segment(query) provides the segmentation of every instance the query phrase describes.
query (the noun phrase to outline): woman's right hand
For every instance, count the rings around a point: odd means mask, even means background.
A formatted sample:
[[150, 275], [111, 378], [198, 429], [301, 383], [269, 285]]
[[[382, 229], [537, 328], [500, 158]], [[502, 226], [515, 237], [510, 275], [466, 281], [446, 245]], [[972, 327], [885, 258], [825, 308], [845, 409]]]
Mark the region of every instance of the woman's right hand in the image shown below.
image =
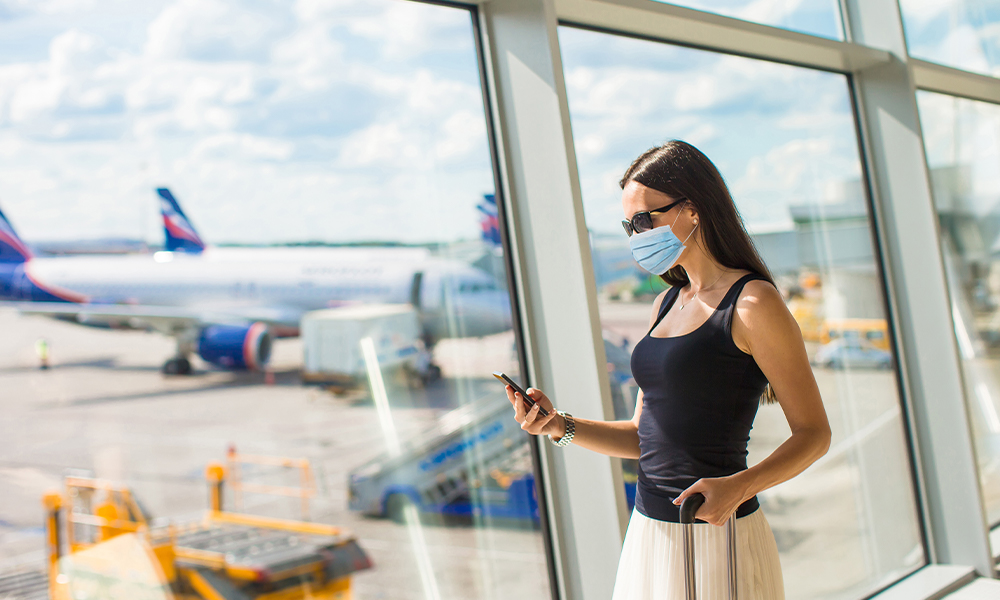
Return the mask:
[[[535, 404], [530, 410], [526, 410], [525, 402], [520, 393], [516, 392], [511, 386], [507, 384], [506, 389], [507, 396], [515, 411], [515, 420], [521, 424], [521, 429], [533, 435], [550, 435], [554, 438], [559, 438], [565, 434], [565, 420], [557, 414], [551, 402], [543, 392], [534, 388], [528, 388], [526, 391]], [[548, 412], [548, 416], [540, 416], [539, 407], [543, 408]]]

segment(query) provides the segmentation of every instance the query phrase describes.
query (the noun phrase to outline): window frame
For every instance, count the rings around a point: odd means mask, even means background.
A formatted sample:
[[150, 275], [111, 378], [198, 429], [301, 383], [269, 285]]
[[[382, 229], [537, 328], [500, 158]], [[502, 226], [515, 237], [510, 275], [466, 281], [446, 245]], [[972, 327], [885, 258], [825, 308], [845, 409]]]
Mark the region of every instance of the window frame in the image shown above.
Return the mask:
[[[872, 223], [871, 229], [883, 288], [892, 347], [898, 358], [897, 375], [928, 564], [959, 563], [972, 565], [982, 576], [994, 576], [982, 508], [978, 485], [956, 342], [950, 328], [951, 318], [940, 247], [920, 247], [918, 241], [937, 232], [915, 96], [917, 88], [1000, 104], [1000, 80], [912, 58], [907, 53], [900, 9], [896, 0], [842, 0], [844, 42], [648, 0], [480, 0], [456, 3], [478, 8], [493, 135], [497, 141], [498, 198], [503, 198], [507, 253], [512, 262], [513, 292], [520, 308], [517, 321], [528, 378], [532, 383], [557, 386], [569, 376], [544, 357], [561, 325], [545, 306], [545, 297], [560, 291], [538, 278], [536, 262], [545, 260], [533, 251], [553, 232], [531, 227], [531, 184], [524, 181], [531, 168], [521, 160], [531, 152], [516, 131], [518, 116], [554, 120], [561, 131], [565, 164], [554, 164], [553, 177], [570, 180], [559, 210], [575, 207], [566, 217], [576, 221], [576, 231], [557, 231], [573, 261], [590, 266], [577, 173], [557, 32], [564, 25], [843, 74], [848, 78]], [[577, 486], [573, 469], [543, 445], [538, 455], [551, 516], [552, 545], [560, 597], [599, 598], [607, 591], [580, 587], [590, 571], [610, 568], [596, 559], [573, 549], [572, 522], [561, 520], [559, 513], [580, 505], [570, 494]], [[556, 101], [558, 113], [518, 115], [513, 106], [524, 91], [511, 81], [509, 56], [521, 57]], [[590, 285], [583, 300], [591, 316], [584, 337], [600, 340], [600, 324], [596, 309], [596, 290]], [[581, 403], [599, 413], [606, 405], [606, 391], [589, 389]], [[916, 280], [933, 292], [928, 300], [916, 295]], [[940, 323], [931, 333], [917, 328], [927, 318]], [[603, 347], [586, 354], [587, 360], [603, 361]], [[885, 116], [901, 118], [904, 131], [895, 130]], [[926, 373], [932, 362], [943, 374]], [[559, 146], [550, 130], [545, 141]]]

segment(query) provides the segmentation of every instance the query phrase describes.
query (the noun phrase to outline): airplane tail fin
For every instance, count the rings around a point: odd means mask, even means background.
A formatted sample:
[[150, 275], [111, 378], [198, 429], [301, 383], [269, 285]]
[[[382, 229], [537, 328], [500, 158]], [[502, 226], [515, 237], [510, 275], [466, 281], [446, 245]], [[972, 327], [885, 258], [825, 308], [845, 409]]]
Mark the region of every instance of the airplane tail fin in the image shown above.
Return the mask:
[[16, 233], [8, 220], [2, 212], [0, 212], [0, 263], [22, 263], [32, 259], [32, 254], [30, 250], [23, 242]]
[[193, 253], [200, 253], [206, 248], [204, 243], [168, 188], [157, 188], [157, 192], [161, 201], [161, 212], [163, 219], [166, 238], [166, 250]]
[[477, 205], [477, 209], [481, 212], [480, 223], [482, 232], [481, 237], [489, 246], [500, 247], [502, 243], [500, 233], [497, 203], [495, 194], [484, 194], [484, 200]]

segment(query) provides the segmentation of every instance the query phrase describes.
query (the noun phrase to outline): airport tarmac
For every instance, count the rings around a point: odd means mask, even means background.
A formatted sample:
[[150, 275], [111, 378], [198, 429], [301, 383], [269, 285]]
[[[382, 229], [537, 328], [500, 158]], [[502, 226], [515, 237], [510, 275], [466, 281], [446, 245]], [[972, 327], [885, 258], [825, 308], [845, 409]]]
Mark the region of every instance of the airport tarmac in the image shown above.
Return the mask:
[[[297, 340], [279, 340], [274, 353], [275, 385], [265, 385], [263, 375], [203, 370], [191, 377], [163, 377], [158, 367], [174, 350], [170, 340], [154, 334], [90, 329], [0, 309], [0, 504], [0, 568], [42, 560], [41, 494], [59, 486], [66, 469], [80, 469], [130, 485], [153, 515], [175, 519], [195, 518], [206, 506], [205, 464], [223, 459], [230, 444], [245, 453], [309, 458], [317, 474], [319, 496], [313, 504], [312, 519], [352, 529], [376, 566], [354, 577], [356, 597], [402, 600], [430, 598], [427, 586], [435, 586], [441, 599], [547, 598], [549, 594], [542, 538], [538, 531], [513, 527], [423, 526], [419, 532], [388, 520], [363, 518], [347, 509], [347, 473], [384, 450], [385, 442], [373, 404], [338, 397], [298, 384], [301, 348]], [[765, 494], [761, 500], [779, 545], [789, 598], [849, 598], [873, 586], [873, 580], [897, 576], [889, 567], [872, 574], [872, 565], [918, 566], [920, 545], [896, 389], [895, 372], [815, 370], [834, 431], [834, 446], [828, 456], [797, 478]], [[395, 425], [402, 440], [428, 427], [448, 409], [489, 396], [506, 401], [488, 373], [499, 368], [516, 372], [511, 333], [480, 339], [443, 341], [434, 351], [445, 377], [422, 392], [393, 387], [389, 396]], [[778, 406], [762, 407], [751, 436], [749, 463], [760, 461], [783, 441], [789, 432]], [[649, 304], [601, 305], [605, 326], [636, 342], [645, 331]], [[248, 509], [297, 518], [297, 504], [288, 501], [265, 504], [247, 499]], [[43, 336], [50, 344], [53, 368], [39, 371], [33, 345]]]
[[[354, 576], [356, 599], [425, 599], [420, 568], [429, 563], [441, 599], [545, 597], [549, 594], [541, 534], [533, 529], [426, 526], [421, 529], [428, 561], [417, 560], [411, 540], [412, 530], [388, 520], [368, 519], [347, 510], [347, 473], [386, 448], [372, 403], [343, 400], [315, 388], [301, 387], [295, 369], [300, 361], [298, 340], [278, 341], [275, 351], [276, 385], [264, 385], [262, 374], [203, 371], [192, 377], [163, 377], [158, 366], [174, 349], [171, 341], [154, 334], [98, 330], [0, 310], [0, 515], [0, 568], [41, 562], [43, 548], [41, 494], [59, 486], [66, 469], [80, 469], [130, 485], [152, 516], [180, 520], [198, 517], [207, 506], [206, 464], [223, 459], [230, 443], [243, 453], [309, 458], [316, 473], [319, 494], [312, 511], [312, 519], [354, 530], [376, 567]], [[422, 430], [448, 409], [489, 394], [506, 403], [494, 379], [455, 380], [446, 367], [446, 379], [419, 393], [390, 393], [394, 421], [401, 440]], [[456, 352], [449, 365], [458, 372], [471, 369], [478, 360], [511, 370], [512, 335], [478, 342], [479, 348], [496, 353], [493, 362], [475, 351]], [[298, 502], [285, 499], [265, 505], [246, 497], [248, 511], [298, 518]], [[39, 371], [33, 345], [41, 336], [50, 342], [53, 368]]]

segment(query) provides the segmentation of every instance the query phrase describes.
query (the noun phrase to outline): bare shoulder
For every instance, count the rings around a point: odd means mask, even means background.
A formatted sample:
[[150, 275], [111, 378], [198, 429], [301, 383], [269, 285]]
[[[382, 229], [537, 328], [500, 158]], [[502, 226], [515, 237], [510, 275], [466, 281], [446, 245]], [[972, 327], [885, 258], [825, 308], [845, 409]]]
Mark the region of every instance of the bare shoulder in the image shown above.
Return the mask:
[[745, 285], [737, 301], [732, 334], [737, 346], [750, 354], [754, 345], [760, 345], [764, 338], [801, 337], [798, 326], [777, 289], [767, 280], [752, 280]]
[[787, 312], [784, 301], [777, 289], [769, 282], [765, 280], [753, 280], [746, 283], [740, 293], [736, 306], [738, 311], [756, 314], [762, 311], [776, 311]]

